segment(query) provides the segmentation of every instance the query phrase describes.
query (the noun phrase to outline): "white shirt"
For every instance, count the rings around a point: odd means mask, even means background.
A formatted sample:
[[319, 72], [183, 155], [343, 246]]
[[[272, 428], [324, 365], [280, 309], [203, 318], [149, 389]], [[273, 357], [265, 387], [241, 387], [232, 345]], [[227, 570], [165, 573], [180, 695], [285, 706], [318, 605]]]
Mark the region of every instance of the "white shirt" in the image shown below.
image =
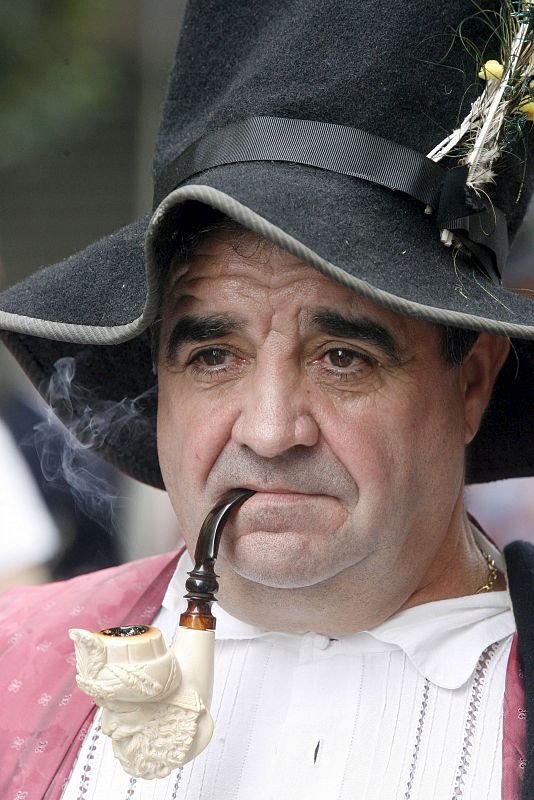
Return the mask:
[[[400, 612], [372, 630], [332, 640], [322, 635], [272, 633], [247, 625], [218, 608], [214, 697], [211, 708], [215, 721], [215, 733], [208, 749], [179, 772], [159, 781], [134, 780], [125, 774], [112, 755], [111, 742], [99, 731], [98, 714], [88, 734], [64, 794], [64, 800], [258, 800], [449, 800], [454, 797], [476, 800], [501, 800], [502, 702], [509, 649], [515, 627], [507, 592], [495, 592], [432, 602]], [[179, 612], [184, 609], [183, 589], [190, 560], [184, 557], [179, 564], [155, 621], [169, 643], [174, 636]], [[484, 541], [486, 553], [492, 548]]]

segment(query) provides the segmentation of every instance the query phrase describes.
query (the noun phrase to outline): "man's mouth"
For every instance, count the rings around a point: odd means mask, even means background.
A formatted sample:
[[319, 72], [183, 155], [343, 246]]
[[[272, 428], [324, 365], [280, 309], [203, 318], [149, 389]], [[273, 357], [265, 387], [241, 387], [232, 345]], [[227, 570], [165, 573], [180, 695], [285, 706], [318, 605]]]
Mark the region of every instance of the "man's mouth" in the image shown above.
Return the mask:
[[299, 492], [289, 487], [275, 486], [277, 487], [254, 487], [255, 494], [244, 503], [229, 525], [225, 536], [235, 540], [247, 535], [258, 533], [268, 533], [277, 534], [289, 532], [307, 534], [319, 533], [322, 529], [328, 529], [334, 524], [335, 528], [345, 520], [345, 512], [338, 500], [328, 495]]
[[304, 488], [299, 482], [289, 483], [257, 483], [244, 481], [240, 486], [244, 489], [248, 489], [258, 494], [267, 495], [292, 495], [305, 497], [323, 495], [323, 491], [316, 491], [311, 487]]

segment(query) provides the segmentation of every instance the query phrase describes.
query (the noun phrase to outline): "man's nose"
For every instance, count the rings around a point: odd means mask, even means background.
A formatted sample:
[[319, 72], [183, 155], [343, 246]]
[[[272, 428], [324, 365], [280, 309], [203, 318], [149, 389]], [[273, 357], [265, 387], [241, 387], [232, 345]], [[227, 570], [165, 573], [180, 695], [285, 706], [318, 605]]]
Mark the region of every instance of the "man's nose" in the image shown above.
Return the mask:
[[319, 428], [310, 408], [309, 395], [304, 377], [288, 365], [265, 368], [258, 367], [243, 388], [241, 411], [233, 427], [232, 436], [235, 442], [248, 447], [262, 457], [273, 458], [298, 445], [311, 447], [318, 443], [319, 437]]

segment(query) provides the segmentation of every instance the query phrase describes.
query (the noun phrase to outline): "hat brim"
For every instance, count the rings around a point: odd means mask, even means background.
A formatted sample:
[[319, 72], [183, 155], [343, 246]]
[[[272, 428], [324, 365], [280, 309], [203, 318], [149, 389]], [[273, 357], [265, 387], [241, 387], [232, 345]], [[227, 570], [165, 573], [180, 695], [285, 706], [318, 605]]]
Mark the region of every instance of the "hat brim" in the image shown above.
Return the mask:
[[[519, 339], [534, 340], [532, 301], [488, 281], [470, 264], [454, 259], [440, 241], [435, 225], [410, 198], [367, 183], [315, 169], [286, 164], [256, 163], [219, 167], [193, 179], [170, 194], [157, 209], [151, 220], [146, 216], [61, 263], [40, 271], [0, 295], [0, 325], [6, 332], [1, 336], [44, 394], [57, 360], [70, 355], [76, 359], [76, 383], [83, 388], [83, 403], [94, 403], [95, 412], [108, 404], [139, 396], [145, 424], [120, 427], [93, 446], [102, 456], [128, 474], [153, 486], [163, 486], [157, 458], [155, 428], [156, 401], [147, 330], [158, 310], [159, 272], [172, 253], [174, 232], [179, 229], [188, 203], [197, 202], [216, 208], [289, 251], [329, 277], [377, 303], [399, 313], [439, 323], [490, 331]], [[468, 453], [468, 479], [469, 483], [534, 474], [534, 369], [531, 357], [534, 347], [530, 342], [517, 342], [518, 362], [513, 352], [498, 380], [492, 404]], [[65, 419], [61, 406], [56, 413]]]
[[0, 328], [59, 340], [92, 344], [114, 344], [135, 337], [153, 321], [158, 305], [158, 274], [174, 245], [174, 232], [180, 227], [184, 204], [193, 200], [216, 208], [276, 243], [330, 277], [379, 304], [406, 315], [440, 323], [491, 331], [518, 338], [534, 339], [534, 305], [529, 298], [490, 282], [472, 265], [440, 243], [437, 226], [414, 199], [369, 183], [307, 166], [259, 162], [218, 167], [188, 181], [165, 198], [151, 219], [149, 214], [60, 263], [41, 270], [0, 294]]

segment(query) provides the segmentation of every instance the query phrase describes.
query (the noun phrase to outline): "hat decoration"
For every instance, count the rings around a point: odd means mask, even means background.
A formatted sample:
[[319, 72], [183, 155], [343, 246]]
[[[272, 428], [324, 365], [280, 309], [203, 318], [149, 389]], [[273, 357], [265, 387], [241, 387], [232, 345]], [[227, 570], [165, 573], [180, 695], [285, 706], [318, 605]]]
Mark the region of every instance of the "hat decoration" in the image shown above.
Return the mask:
[[534, 83], [534, 7], [530, 0], [512, 1], [504, 0], [501, 9], [499, 25], [494, 32], [501, 42], [500, 61], [490, 60], [481, 66], [478, 77], [486, 81], [486, 87], [458, 128], [431, 151], [427, 156], [438, 162], [467, 138], [462, 160], [469, 168], [467, 185], [478, 191], [494, 179], [493, 165], [503, 151], [511, 142], [512, 131], [517, 136], [524, 132], [526, 123], [534, 120], [534, 98], [532, 94]]
[[[487, 196], [484, 187], [493, 182], [495, 177], [494, 165], [500, 156], [518, 139], [526, 135], [528, 123], [534, 121], [534, 4], [529, 0], [504, 0], [501, 6], [498, 25], [493, 29], [493, 34], [500, 42], [500, 61], [490, 59], [481, 66], [478, 77], [487, 83], [483, 92], [472, 105], [459, 127], [437, 145], [427, 156], [436, 162], [450, 154], [461, 155], [460, 163], [467, 167], [466, 187], [478, 197]], [[453, 244], [455, 237], [451, 230], [442, 229], [442, 241], [448, 245]], [[480, 12], [491, 28], [491, 12]]]

